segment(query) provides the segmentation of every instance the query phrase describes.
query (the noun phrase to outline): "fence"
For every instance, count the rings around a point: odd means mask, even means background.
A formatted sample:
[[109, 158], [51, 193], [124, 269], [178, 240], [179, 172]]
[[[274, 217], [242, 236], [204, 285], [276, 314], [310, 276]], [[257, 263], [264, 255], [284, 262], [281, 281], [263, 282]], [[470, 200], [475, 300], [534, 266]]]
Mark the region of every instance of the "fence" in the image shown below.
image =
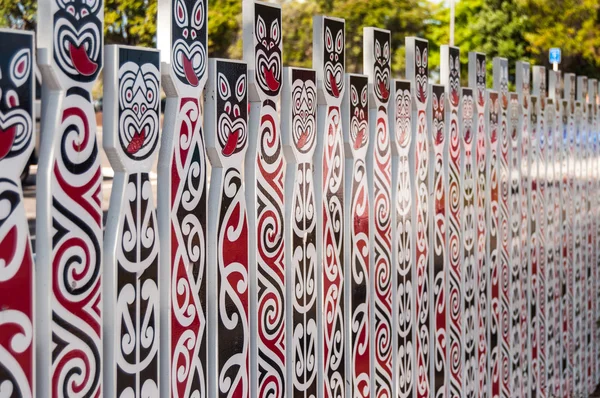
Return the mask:
[[[508, 60], [493, 59], [493, 90], [486, 89], [486, 55], [469, 53], [469, 87], [460, 87], [460, 49], [448, 45], [441, 48], [441, 85], [429, 84], [427, 40], [406, 38], [406, 80], [391, 79], [391, 32], [375, 28], [364, 29], [364, 75], [345, 74], [345, 24], [340, 18], [314, 17], [313, 69], [283, 68], [280, 5], [245, 0], [243, 4], [244, 61], [207, 58], [207, 0], [159, 1], [159, 50], [102, 45], [103, 3], [44, 0], [40, 2], [37, 60], [32, 33], [0, 29], [0, 210], [0, 396], [215, 397], [586, 397], [600, 381], [597, 311], [600, 298], [598, 267], [600, 259], [600, 93], [595, 79], [552, 71], [537, 66], [516, 62], [516, 93], [508, 92]], [[43, 74], [42, 142], [38, 172], [35, 265], [19, 177], [36, 143], [33, 111], [35, 62]], [[105, 231], [102, 222], [100, 161], [91, 89], [104, 65], [104, 109], [103, 146], [115, 172]], [[155, 209], [149, 173], [158, 156], [158, 201]], [[160, 86], [167, 95], [164, 124], [160, 123]]]

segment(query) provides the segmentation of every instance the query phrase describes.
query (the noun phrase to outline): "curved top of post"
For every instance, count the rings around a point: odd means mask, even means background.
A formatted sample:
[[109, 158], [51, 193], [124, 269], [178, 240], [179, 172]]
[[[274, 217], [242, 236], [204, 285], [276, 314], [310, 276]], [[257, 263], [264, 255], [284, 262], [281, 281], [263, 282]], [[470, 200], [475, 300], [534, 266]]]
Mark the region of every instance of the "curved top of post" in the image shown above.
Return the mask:
[[391, 34], [389, 30], [385, 30], [372, 27], [365, 27], [363, 30], [363, 69], [369, 80], [369, 84], [374, 90], [369, 89], [369, 95], [372, 96], [371, 101], [371, 107], [375, 108], [381, 105], [387, 107], [390, 98], [391, 84]]
[[278, 4], [262, 2], [251, 0], [243, 0], [243, 57], [248, 66], [249, 101], [263, 101], [268, 98], [274, 98], [279, 96], [281, 91], [282, 75], [282, 17], [281, 8]]
[[407, 80], [411, 81], [413, 89], [413, 93], [415, 100], [416, 108], [423, 111], [427, 105], [429, 92], [428, 73], [428, 41], [417, 37], [405, 37], [406, 53], [406, 74]]
[[440, 55], [441, 59], [440, 72], [440, 82], [445, 86], [448, 97], [448, 101], [451, 107], [456, 108], [459, 106], [460, 94], [460, 50], [458, 47], [446, 45], [442, 45], [440, 49], [441, 53]]
[[313, 19], [313, 67], [317, 73], [317, 84], [319, 96], [319, 103], [336, 106], [340, 105], [344, 94], [345, 70], [345, 21], [342, 19], [324, 16], [315, 16]]
[[493, 86], [495, 90], [499, 92], [500, 98], [500, 104], [502, 109], [506, 111], [508, 108], [509, 101], [508, 82], [508, 59], [499, 57], [493, 57]]
[[468, 66], [468, 77], [469, 85], [475, 92], [476, 103], [477, 107], [483, 109], [486, 101], [486, 80], [487, 76], [486, 65], [486, 56], [484, 53], [476, 52], [469, 52], [468, 57], [469, 61]]
[[524, 109], [529, 109], [530, 84], [530, 63], [522, 61], [516, 61], [516, 89], [520, 100]]
[[208, 8], [207, 0], [158, 0], [158, 7], [157, 44], [161, 52], [162, 70], [165, 93], [169, 96], [191, 97], [198, 98], [206, 84], [207, 76], [207, 22]]

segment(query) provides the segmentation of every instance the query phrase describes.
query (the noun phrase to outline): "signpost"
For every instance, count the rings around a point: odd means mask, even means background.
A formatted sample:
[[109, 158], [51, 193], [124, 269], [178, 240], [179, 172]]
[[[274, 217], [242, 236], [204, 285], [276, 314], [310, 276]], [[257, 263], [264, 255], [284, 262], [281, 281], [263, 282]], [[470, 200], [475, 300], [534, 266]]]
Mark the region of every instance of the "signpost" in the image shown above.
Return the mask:
[[560, 48], [551, 48], [549, 51], [549, 62], [553, 65], [553, 69], [554, 71], [558, 71], [558, 66], [561, 62], [561, 52]]

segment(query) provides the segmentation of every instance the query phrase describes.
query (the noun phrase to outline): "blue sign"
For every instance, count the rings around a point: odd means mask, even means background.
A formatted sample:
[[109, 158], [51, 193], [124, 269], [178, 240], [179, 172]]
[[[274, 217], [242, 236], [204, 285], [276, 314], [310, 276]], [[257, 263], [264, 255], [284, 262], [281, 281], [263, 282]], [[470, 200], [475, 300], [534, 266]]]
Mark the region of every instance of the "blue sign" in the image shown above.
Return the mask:
[[561, 52], [560, 48], [551, 48], [549, 52], [549, 62], [552, 64], [556, 63], [557, 64], [561, 62]]

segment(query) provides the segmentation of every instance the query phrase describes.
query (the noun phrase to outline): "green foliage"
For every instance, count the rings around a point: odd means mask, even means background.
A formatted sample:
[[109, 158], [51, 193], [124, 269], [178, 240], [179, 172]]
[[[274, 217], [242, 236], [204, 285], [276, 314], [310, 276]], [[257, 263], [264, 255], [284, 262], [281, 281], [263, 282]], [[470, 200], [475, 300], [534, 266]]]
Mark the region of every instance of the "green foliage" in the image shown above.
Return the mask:
[[0, 27], [6, 27], [30, 30], [35, 30], [37, 23], [36, 13], [37, 11], [37, 0], [22, 0], [18, 1], [14, 0], [0, 0]]
[[120, 44], [135, 45], [151, 47], [156, 45], [156, 28], [157, 0], [105, 0], [105, 28], [105, 44]]

